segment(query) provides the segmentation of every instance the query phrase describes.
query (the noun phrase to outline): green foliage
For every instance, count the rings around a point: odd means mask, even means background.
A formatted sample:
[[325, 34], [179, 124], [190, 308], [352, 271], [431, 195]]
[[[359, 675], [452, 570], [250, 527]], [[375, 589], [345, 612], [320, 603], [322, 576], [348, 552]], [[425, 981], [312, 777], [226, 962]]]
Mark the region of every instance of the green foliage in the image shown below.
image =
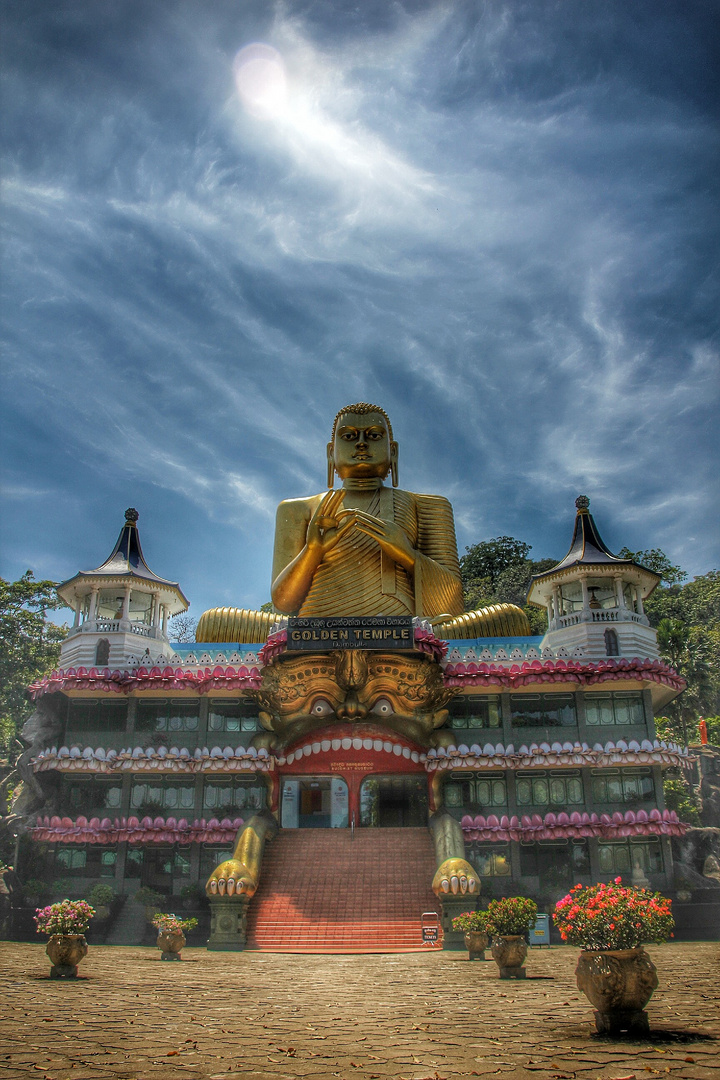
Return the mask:
[[46, 618], [47, 612], [64, 607], [64, 603], [58, 598], [54, 582], [46, 580], [37, 581], [29, 570], [17, 581], [11, 583], [0, 577], [0, 747], [5, 755], [13, 761], [22, 749], [16, 738], [17, 733], [33, 709], [27, 699], [25, 690], [29, 684], [52, 669], [57, 663], [61, 643], [67, 633], [67, 627], [55, 625]]
[[51, 888], [46, 882], [40, 879], [32, 878], [26, 881], [23, 886], [25, 895], [29, 898], [34, 897], [38, 897], [50, 892]]
[[617, 555], [623, 559], [629, 559], [660, 575], [662, 583], [666, 585], [675, 585], [687, 579], [687, 573], [672, 563], [661, 549], [647, 549], [635, 552], [630, 551], [627, 547], [623, 547]]
[[537, 915], [537, 904], [532, 900], [525, 897], [510, 897], [490, 901], [487, 911], [487, 932], [493, 936], [520, 935], [527, 933], [535, 926]]
[[104, 883], [97, 883], [91, 888], [88, 898], [89, 902], [96, 907], [104, 907], [110, 905], [116, 897], [115, 890], [110, 886]]
[[489, 578], [490, 588], [494, 587], [501, 573], [509, 567], [527, 560], [531, 547], [526, 543], [507, 536], [503, 536], [480, 542], [466, 549], [466, 554], [460, 558], [461, 573], [464, 580]]
[[532, 577], [553, 567], [559, 560], [550, 558], [534, 561], [528, 558], [532, 546], [511, 537], [504, 536], [481, 542], [470, 547], [460, 561], [465, 610], [473, 610], [496, 603], [513, 603], [523, 608], [530, 621], [532, 633], [543, 634], [547, 628], [547, 618], [544, 610], [533, 605], [525, 605], [526, 597]]
[[163, 902], [164, 898], [161, 894], [151, 888], [146, 886], [141, 886], [133, 896], [133, 900], [140, 905], [146, 907], [152, 907], [157, 908]]
[[671, 778], [666, 775], [663, 780], [663, 790], [666, 807], [670, 810], [675, 810], [682, 822], [693, 825], [700, 825], [700, 815], [696, 800], [690, 787], [682, 777]]
[[720, 716], [705, 717], [707, 728], [708, 743], [716, 746], [720, 746]]
[[466, 933], [471, 932], [486, 932], [487, 926], [487, 912], [483, 911], [474, 911], [472, 912], [465, 912], [460, 915], [453, 918], [452, 923], [452, 927], [453, 931]]

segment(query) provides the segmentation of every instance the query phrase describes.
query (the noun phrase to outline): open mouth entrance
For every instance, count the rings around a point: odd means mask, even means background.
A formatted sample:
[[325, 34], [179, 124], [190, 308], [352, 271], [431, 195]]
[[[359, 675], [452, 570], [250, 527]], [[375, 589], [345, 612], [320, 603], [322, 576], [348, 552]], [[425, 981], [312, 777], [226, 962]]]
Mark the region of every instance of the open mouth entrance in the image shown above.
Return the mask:
[[401, 775], [373, 775], [364, 779], [360, 791], [360, 826], [365, 827], [395, 828], [400, 827], [421, 827], [426, 825], [428, 820], [428, 797], [427, 782], [425, 776]]

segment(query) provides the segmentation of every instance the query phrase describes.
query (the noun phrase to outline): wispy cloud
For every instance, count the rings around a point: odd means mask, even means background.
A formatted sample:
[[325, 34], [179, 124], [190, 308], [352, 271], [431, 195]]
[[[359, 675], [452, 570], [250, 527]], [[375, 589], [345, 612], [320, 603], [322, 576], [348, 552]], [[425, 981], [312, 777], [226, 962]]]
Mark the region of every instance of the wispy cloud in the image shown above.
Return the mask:
[[[717, 565], [719, 553], [711, 512], [717, 496], [718, 292], [713, 103], [719, 86], [710, 58], [710, 12], [655, 11], [647, 24], [620, 2], [568, 12], [535, 3], [348, 5], [171, 3], [157, 8], [59, 8], [28, 0], [8, 24], [4, 189], [5, 434], [10, 514], [4, 525], [5, 573], [22, 572], [30, 554], [58, 578], [106, 554], [123, 507], [137, 501], [153, 567], [179, 579], [197, 607], [267, 600], [273, 507], [283, 497], [321, 490], [331, 417], [347, 400], [377, 400], [389, 409], [401, 446], [401, 483], [412, 489], [449, 493], [456, 508], [460, 545], [509, 532], [531, 541], [537, 555], [565, 552], [576, 494], [588, 491], [609, 544], [663, 547], [692, 572]], [[237, 55], [270, 57], [272, 82], [238, 92]]]

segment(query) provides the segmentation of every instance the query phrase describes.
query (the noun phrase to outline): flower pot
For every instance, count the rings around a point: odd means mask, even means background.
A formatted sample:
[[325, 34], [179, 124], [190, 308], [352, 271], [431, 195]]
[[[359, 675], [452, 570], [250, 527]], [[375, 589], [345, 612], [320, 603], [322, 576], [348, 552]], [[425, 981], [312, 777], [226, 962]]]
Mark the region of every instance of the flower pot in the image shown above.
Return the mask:
[[635, 949], [621, 950], [581, 951], [576, 971], [577, 986], [596, 1008], [595, 1019], [597, 1032], [617, 1034], [624, 1031], [634, 1033], [647, 1033], [649, 1029], [648, 1017], [644, 1009], [658, 983], [656, 968], [641, 946]]
[[469, 954], [469, 960], [474, 960], [476, 959], [485, 960], [485, 950], [488, 946], [488, 935], [483, 931], [469, 931], [464, 934], [464, 942]]
[[89, 950], [84, 935], [80, 934], [70, 935], [53, 935], [49, 938], [46, 948], [46, 952], [52, 963], [50, 978], [76, 978], [78, 965]]
[[157, 946], [161, 951], [161, 960], [176, 961], [182, 960], [180, 953], [186, 942], [186, 938], [182, 932], [170, 932], [162, 931], [158, 933], [157, 942]]
[[498, 965], [501, 979], [526, 979], [526, 972], [523, 967], [526, 958], [528, 946], [523, 935], [499, 935], [492, 938], [491, 947], [492, 956]]

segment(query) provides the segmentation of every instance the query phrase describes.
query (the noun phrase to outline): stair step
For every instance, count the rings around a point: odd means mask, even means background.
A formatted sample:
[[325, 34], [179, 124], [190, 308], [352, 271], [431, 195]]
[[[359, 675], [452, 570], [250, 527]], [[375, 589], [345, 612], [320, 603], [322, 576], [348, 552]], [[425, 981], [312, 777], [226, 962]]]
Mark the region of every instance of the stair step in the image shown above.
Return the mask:
[[248, 911], [248, 948], [256, 950], [303, 952], [347, 952], [425, 951], [429, 946], [422, 944], [420, 918], [424, 911], [441, 911], [430, 886], [435, 869], [434, 849], [428, 829], [357, 829], [354, 839], [347, 830], [283, 830], [266, 848], [260, 885]]

